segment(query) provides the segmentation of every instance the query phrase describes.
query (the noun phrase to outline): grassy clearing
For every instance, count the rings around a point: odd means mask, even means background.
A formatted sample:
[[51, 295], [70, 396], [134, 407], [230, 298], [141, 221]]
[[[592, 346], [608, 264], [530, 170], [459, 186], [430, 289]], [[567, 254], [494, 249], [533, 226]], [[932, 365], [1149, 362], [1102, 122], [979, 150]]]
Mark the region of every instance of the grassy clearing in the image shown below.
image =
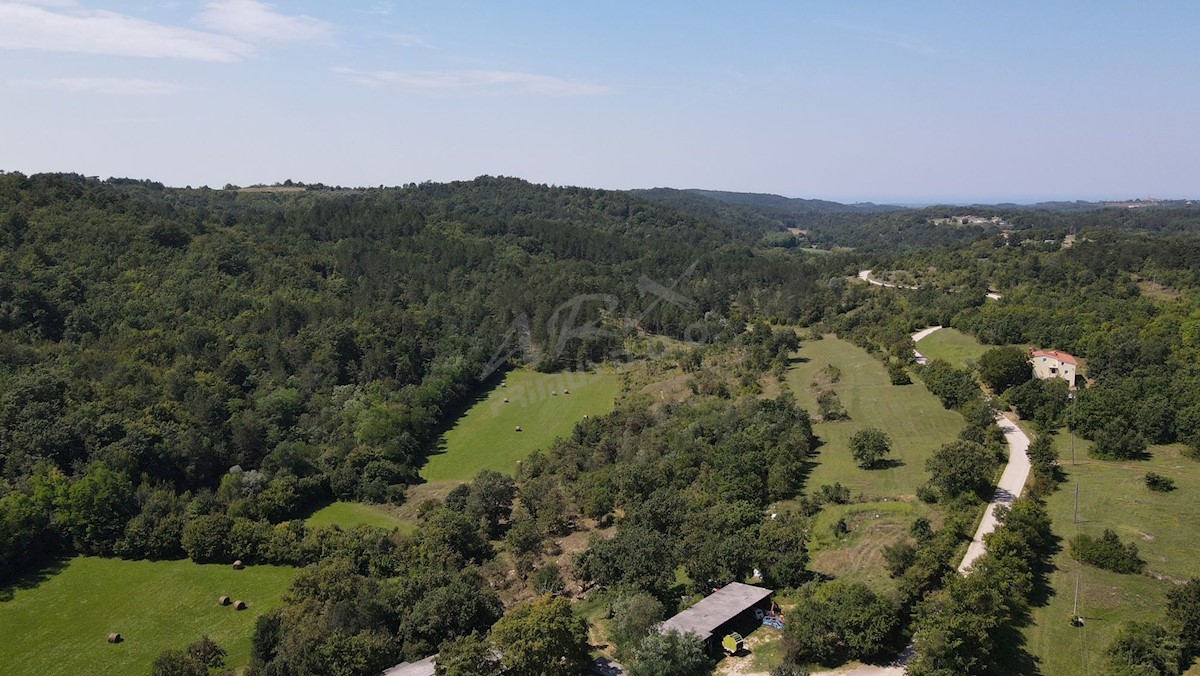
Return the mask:
[[566, 435], [584, 415], [603, 415], [612, 410], [619, 384], [617, 375], [612, 372], [543, 374], [528, 369], [507, 373], [505, 387], [497, 385], [480, 397], [439, 440], [437, 453], [431, 455], [420, 475], [429, 482], [471, 480], [480, 470], [489, 469], [507, 473], [513, 473], [518, 462], [534, 451], [547, 447], [555, 438]]
[[[1049, 577], [1052, 594], [1046, 604], [1033, 609], [1031, 624], [1023, 629], [1028, 651], [1039, 659], [1044, 674], [1074, 674], [1101, 673], [1104, 660], [1103, 652], [1126, 620], [1153, 621], [1162, 618], [1166, 591], [1173, 582], [1200, 575], [1200, 557], [1195, 557], [1194, 525], [1200, 521], [1200, 505], [1194, 498], [1200, 491], [1200, 463], [1181, 457], [1179, 447], [1153, 447], [1150, 461], [1115, 463], [1088, 459], [1086, 441], [1076, 440], [1077, 466], [1070, 466], [1070, 435], [1063, 433], [1055, 437], [1067, 479], [1047, 503], [1062, 549], [1052, 560], [1055, 568]], [[1067, 622], [1072, 613], [1077, 565], [1067, 552], [1067, 541], [1075, 534], [1074, 517], [1075, 481], [1080, 484], [1080, 533], [1099, 534], [1105, 528], [1112, 528], [1125, 540], [1134, 540], [1148, 566], [1146, 575], [1120, 575], [1085, 566], [1081, 569], [1080, 612], [1087, 619], [1084, 628], [1075, 629]], [[1168, 493], [1154, 493], [1144, 486], [1144, 474], [1150, 470], [1174, 479], [1178, 489]]]
[[398, 514], [395, 508], [385, 505], [375, 505], [351, 502], [337, 501], [318, 510], [306, 519], [306, 524], [311, 527], [323, 527], [336, 525], [344, 529], [348, 529], [358, 525], [365, 525], [388, 529], [396, 528], [406, 535], [416, 531], [417, 523]]
[[[154, 562], [78, 557], [67, 562], [63, 568], [35, 584], [4, 591], [0, 603], [0, 625], [6, 633], [0, 644], [0, 671], [12, 674], [124, 674], [147, 673], [153, 660], [167, 648], [182, 648], [206, 633], [228, 651], [227, 665], [234, 667], [248, 664], [256, 617], [279, 605], [281, 597], [295, 575], [294, 568], [254, 566], [238, 572], [225, 565], [201, 565], [186, 561]], [[220, 595], [247, 601], [248, 609], [242, 612], [216, 604]], [[105, 642], [109, 632], [120, 632], [126, 641], [116, 645]]]
[[[799, 404], [811, 411], [816, 411], [816, 396], [810, 386], [814, 376], [831, 363], [841, 370], [840, 381], [832, 386], [849, 413], [851, 420], [814, 424], [814, 430], [822, 441], [808, 484], [810, 488], [840, 482], [854, 493], [874, 497], [914, 496], [916, 488], [926, 480], [925, 462], [940, 445], [954, 440], [963, 426], [961, 415], [943, 408], [939, 401], [919, 382], [904, 386], [892, 386], [882, 364], [863, 350], [843, 340], [828, 337], [822, 340], [802, 342], [798, 355], [806, 361], [794, 363], [787, 376], [788, 383]], [[848, 439], [865, 426], [875, 426], [888, 433], [892, 441], [891, 464], [884, 469], [864, 470], [859, 468], [850, 455]]]
[[929, 359], [942, 359], [956, 366], [964, 366], [968, 361], [977, 362], [979, 358], [989, 347], [981, 343], [972, 336], [952, 328], [943, 328], [927, 336], [917, 344], [917, 351]]
[[[815, 519], [809, 546], [812, 557], [811, 569], [816, 572], [854, 582], [861, 582], [880, 592], [894, 591], [897, 583], [887, 573], [883, 552], [885, 548], [909, 537], [908, 532], [913, 521], [920, 516], [931, 516], [929, 507], [918, 501], [888, 501], [826, 506]], [[836, 536], [833, 527], [843, 518], [850, 532]]]

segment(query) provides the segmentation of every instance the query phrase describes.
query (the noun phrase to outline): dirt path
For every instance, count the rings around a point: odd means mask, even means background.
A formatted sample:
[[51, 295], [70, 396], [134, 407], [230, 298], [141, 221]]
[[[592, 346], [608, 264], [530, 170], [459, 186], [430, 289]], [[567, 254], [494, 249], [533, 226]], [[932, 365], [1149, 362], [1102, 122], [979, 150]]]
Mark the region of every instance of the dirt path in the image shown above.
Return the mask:
[[862, 280], [877, 286], [892, 288], [900, 288], [912, 290], [918, 290], [916, 286], [899, 285], [892, 283], [878, 280], [871, 276], [872, 270], [863, 270], [858, 273], [858, 277]]

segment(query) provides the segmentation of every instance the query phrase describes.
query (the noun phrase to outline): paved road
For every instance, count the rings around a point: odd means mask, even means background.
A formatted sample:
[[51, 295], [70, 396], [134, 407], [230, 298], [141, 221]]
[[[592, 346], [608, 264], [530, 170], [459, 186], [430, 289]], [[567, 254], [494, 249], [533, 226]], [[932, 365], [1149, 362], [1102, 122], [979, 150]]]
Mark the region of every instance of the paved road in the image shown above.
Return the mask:
[[986, 551], [983, 537], [997, 528], [995, 512], [998, 505], [1009, 506], [1020, 494], [1032, 467], [1027, 452], [1031, 440], [1013, 421], [1003, 415], [997, 415], [996, 422], [1004, 433], [1009, 452], [1009, 458], [983, 519], [979, 525], [966, 554], [958, 567], [959, 572], [966, 575], [974, 561]]

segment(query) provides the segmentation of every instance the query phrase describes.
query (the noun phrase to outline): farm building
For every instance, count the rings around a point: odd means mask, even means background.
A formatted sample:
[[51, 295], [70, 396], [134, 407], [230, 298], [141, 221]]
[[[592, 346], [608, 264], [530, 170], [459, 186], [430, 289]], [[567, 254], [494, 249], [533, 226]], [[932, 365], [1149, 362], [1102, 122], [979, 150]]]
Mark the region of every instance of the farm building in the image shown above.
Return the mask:
[[773, 591], [760, 587], [734, 582], [718, 590], [696, 604], [662, 623], [659, 628], [660, 633], [674, 629], [682, 633], [695, 633], [711, 652], [720, 644], [721, 639], [739, 623], [747, 620], [754, 608], [766, 609]]
[[1031, 350], [1030, 355], [1030, 360], [1033, 367], [1035, 377], [1042, 379], [1060, 378], [1067, 381], [1071, 388], [1075, 387], [1077, 376], [1078, 364], [1076, 358], [1069, 354], [1053, 350]]

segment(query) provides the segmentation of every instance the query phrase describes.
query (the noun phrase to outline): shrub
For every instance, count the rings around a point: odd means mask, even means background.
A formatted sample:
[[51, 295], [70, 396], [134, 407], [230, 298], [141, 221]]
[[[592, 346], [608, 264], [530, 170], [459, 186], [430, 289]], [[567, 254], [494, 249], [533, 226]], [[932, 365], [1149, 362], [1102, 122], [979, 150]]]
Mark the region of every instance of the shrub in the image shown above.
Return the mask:
[[888, 374], [892, 385], [897, 386], [909, 385], [912, 381], [907, 371], [901, 363], [897, 362], [890, 362], [887, 367]]
[[1149, 472], [1144, 476], [1145, 484], [1149, 490], [1160, 492], [1168, 492], [1175, 489], [1175, 482], [1168, 477], [1151, 472]]
[[1131, 460], [1143, 458], [1147, 447], [1145, 439], [1134, 429], [1119, 420], [1112, 420], [1094, 437], [1094, 444], [1088, 454], [1095, 458], [1106, 460]]
[[847, 504], [850, 499], [850, 490], [838, 482], [832, 485], [824, 484], [818, 489], [817, 496], [818, 501], [822, 503]]
[[1108, 674], [1152, 674], [1173, 675], [1181, 673], [1182, 653], [1180, 641], [1162, 626], [1155, 624], [1132, 622], [1127, 625], [1105, 651], [1109, 667]]
[[819, 394], [817, 401], [819, 413], [823, 421], [849, 420], [849, 415], [836, 394], [830, 390], [825, 390]]
[[1082, 533], [1070, 542], [1070, 553], [1076, 559], [1089, 565], [1119, 573], [1138, 573], [1144, 568], [1145, 562], [1140, 559], [1137, 547], [1135, 543], [1122, 544], [1115, 532], [1106, 528], [1099, 539]]

